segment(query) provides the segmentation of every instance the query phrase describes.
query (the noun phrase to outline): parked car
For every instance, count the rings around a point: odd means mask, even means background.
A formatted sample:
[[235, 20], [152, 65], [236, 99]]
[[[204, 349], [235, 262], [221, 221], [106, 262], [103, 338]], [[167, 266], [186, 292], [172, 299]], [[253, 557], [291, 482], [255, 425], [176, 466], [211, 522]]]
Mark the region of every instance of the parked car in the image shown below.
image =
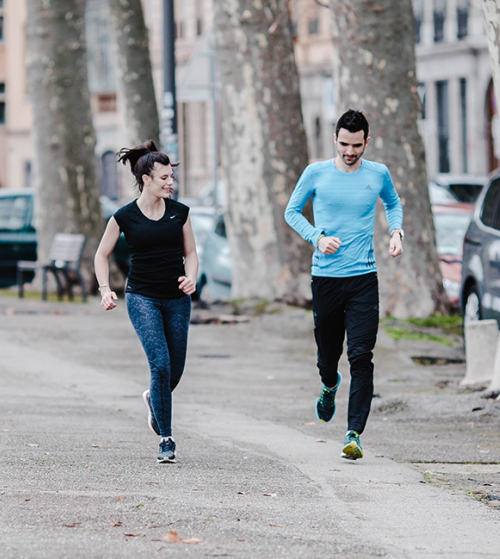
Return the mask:
[[[17, 284], [17, 261], [22, 260], [35, 261], [37, 257], [37, 240], [34, 222], [34, 191], [30, 189], [15, 190], [11, 189], [0, 189], [0, 287], [4, 288]], [[121, 272], [126, 276], [129, 268], [129, 254], [125, 239], [122, 234], [115, 248], [113, 256]], [[119, 206], [108, 198], [101, 197], [101, 210], [106, 220], [110, 218]], [[31, 281], [33, 274], [26, 273], [26, 281]]]
[[203, 291], [205, 297], [217, 299], [225, 299], [231, 297], [232, 271], [231, 252], [229, 242], [227, 238], [224, 216], [221, 214], [217, 219], [213, 229], [207, 236], [203, 248], [197, 285], [197, 292], [200, 297]]
[[460, 299], [464, 317], [464, 322], [472, 320], [485, 319], [496, 319], [500, 326], [500, 170], [491, 176], [487, 186], [481, 194], [475, 205], [472, 219], [465, 236], [464, 245], [460, 294]]
[[433, 217], [436, 235], [436, 243], [443, 280], [443, 285], [448, 297], [452, 303], [458, 306], [459, 302], [462, 263], [463, 243], [464, 236], [472, 217], [472, 213], [474, 209], [474, 204], [454, 204], [434, 204], [432, 207]]
[[487, 181], [487, 177], [482, 175], [464, 174], [457, 175], [446, 173], [440, 173], [433, 176], [429, 184], [431, 203], [449, 203], [445, 200], [450, 198], [446, 194], [451, 195], [454, 202], [465, 203], [475, 203]]

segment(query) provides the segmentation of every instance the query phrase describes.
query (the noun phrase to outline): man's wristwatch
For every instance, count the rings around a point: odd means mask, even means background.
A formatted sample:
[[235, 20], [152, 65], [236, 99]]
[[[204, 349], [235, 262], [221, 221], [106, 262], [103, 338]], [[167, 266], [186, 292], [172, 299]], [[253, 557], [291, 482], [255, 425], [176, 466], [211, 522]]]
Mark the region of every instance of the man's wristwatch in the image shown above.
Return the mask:
[[393, 233], [398, 232], [400, 236], [400, 239], [403, 240], [404, 238], [404, 230], [402, 229], [394, 229], [391, 233], [391, 238]]

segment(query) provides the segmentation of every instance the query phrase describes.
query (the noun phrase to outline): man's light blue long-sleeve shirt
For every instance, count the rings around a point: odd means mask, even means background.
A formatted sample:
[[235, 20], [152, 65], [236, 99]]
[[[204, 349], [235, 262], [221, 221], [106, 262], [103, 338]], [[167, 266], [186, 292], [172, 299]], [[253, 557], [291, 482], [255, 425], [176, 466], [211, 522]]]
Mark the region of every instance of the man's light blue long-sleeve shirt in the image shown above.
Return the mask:
[[[300, 178], [285, 210], [285, 220], [296, 232], [316, 247], [312, 260], [312, 275], [326, 277], [348, 277], [361, 275], [376, 271], [373, 240], [376, 204], [378, 196], [383, 200], [390, 231], [402, 228], [403, 211], [401, 203], [386, 165], [362, 159], [360, 169], [350, 173], [342, 172], [335, 167], [334, 159], [313, 163], [306, 168]], [[323, 233], [327, 236], [338, 237], [342, 243], [335, 254], [327, 255], [321, 252], [317, 245], [319, 236]], [[303, 216], [302, 212], [307, 200], [312, 197], [314, 226]]]

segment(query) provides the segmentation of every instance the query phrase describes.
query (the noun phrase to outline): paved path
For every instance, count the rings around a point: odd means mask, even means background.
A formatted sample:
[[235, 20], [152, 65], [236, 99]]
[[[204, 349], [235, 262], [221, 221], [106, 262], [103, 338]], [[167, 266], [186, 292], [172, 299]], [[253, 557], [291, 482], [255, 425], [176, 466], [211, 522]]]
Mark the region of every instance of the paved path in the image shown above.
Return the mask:
[[[2, 299], [0, 303], [0, 346], [2, 354], [0, 405], [1, 464], [0, 499], [0, 548], [5, 559], [137, 557], [332, 558], [376, 557], [405, 558], [499, 557], [500, 512], [469, 497], [464, 492], [432, 486], [411, 465], [391, 460], [391, 433], [398, 433], [398, 421], [374, 413], [373, 426], [363, 439], [367, 458], [353, 463], [339, 458], [345, 425], [347, 382], [339, 391], [338, 415], [330, 425], [319, 424], [311, 409], [318, 386], [313, 369], [314, 356], [308, 315], [291, 311], [284, 319], [270, 316], [246, 324], [192, 326], [187, 373], [174, 397], [174, 423], [179, 455], [176, 465], [156, 465], [157, 440], [145, 426], [145, 408], [140, 396], [148, 381], [145, 359], [122, 306], [111, 313], [101, 313], [96, 303], [64, 305]], [[386, 381], [381, 378], [380, 387], [406, 362], [403, 354], [392, 351], [392, 362], [385, 362]], [[423, 441], [421, 456], [431, 451]]]

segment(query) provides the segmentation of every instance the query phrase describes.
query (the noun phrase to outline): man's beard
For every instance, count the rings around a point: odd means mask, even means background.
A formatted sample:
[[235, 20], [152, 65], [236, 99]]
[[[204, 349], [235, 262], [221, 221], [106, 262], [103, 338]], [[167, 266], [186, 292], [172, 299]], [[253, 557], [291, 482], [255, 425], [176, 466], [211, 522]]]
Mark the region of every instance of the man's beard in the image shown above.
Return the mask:
[[361, 157], [363, 155], [361, 154], [356, 156], [351, 156], [348, 160], [347, 158], [348, 156], [347, 155], [343, 155], [342, 158], [345, 164], [349, 166], [351, 166], [357, 163]]

